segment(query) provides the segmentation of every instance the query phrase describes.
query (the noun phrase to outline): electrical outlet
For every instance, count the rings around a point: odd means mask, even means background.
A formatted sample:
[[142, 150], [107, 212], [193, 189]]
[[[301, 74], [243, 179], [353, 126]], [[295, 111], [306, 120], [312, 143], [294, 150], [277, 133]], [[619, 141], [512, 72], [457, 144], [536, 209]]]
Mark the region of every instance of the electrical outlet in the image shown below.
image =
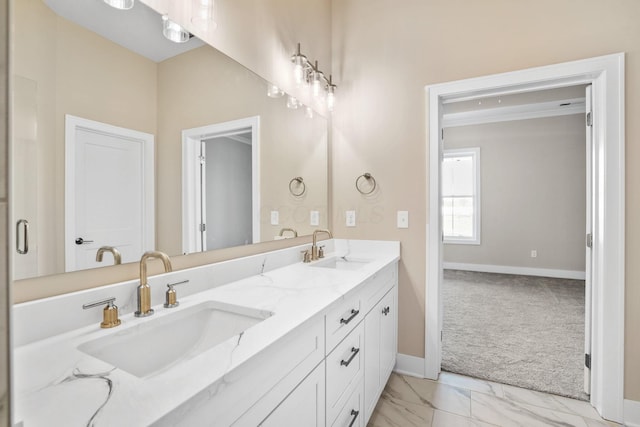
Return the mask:
[[310, 211], [310, 225], [313, 226], [319, 226], [319, 223], [320, 215], [319, 211], [312, 211], [314, 210]]
[[352, 210], [348, 211], [346, 211], [346, 226], [349, 227], [355, 227], [356, 225], [356, 211]]
[[408, 211], [398, 211], [397, 214], [397, 228], [409, 228], [409, 215]]
[[536, 258], [537, 256], [537, 250], [531, 250], [531, 258]]
[[271, 211], [271, 215], [270, 220], [271, 225], [278, 225], [279, 223], [279, 212], [277, 211]]

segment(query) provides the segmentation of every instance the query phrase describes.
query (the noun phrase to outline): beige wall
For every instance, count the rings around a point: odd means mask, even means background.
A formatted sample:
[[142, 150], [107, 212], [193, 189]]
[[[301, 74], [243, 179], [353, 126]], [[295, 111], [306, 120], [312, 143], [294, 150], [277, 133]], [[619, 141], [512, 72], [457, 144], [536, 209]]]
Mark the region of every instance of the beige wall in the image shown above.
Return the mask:
[[36, 156], [37, 166], [16, 171], [17, 175], [24, 174], [21, 179], [32, 179], [36, 176], [38, 218], [30, 221], [38, 238], [32, 250], [38, 253], [38, 275], [53, 274], [64, 270], [64, 204], [65, 114], [72, 115], [154, 134], [156, 130], [156, 95], [157, 89], [156, 64], [56, 15], [40, 0], [21, 0], [14, 2], [13, 72], [16, 78], [29, 82], [36, 88], [37, 121]]
[[[443, 262], [449, 262], [577, 271], [585, 271], [585, 253], [586, 159], [584, 114], [445, 128], [444, 149], [480, 147], [481, 195], [481, 245], [444, 244]], [[537, 250], [537, 258], [530, 257], [530, 250]]]
[[[425, 226], [427, 221], [426, 198], [426, 136], [425, 85], [626, 51], [626, 216], [626, 288], [625, 395], [627, 399], [640, 400], [640, 340], [633, 325], [640, 325], [640, 264], [634, 261], [640, 256], [639, 222], [634, 219], [640, 216], [640, 169], [634, 166], [640, 155], [640, 121], [632, 120], [640, 114], [640, 8], [638, 0], [604, 1], [600, 0], [570, 1], [541, 0], [535, 2], [451, 0], [447, 1], [337, 0], [332, 2], [333, 24], [333, 69], [339, 83], [339, 95], [334, 117], [333, 153], [333, 180], [334, 228], [338, 236], [352, 238], [396, 239], [401, 241], [399, 352], [424, 357], [424, 306], [426, 263]], [[365, 171], [372, 172], [382, 188], [376, 198], [364, 199], [354, 190], [353, 179]], [[356, 228], [345, 228], [343, 216], [346, 208], [358, 208], [361, 218]], [[410, 229], [398, 230], [395, 226], [396, 210], [410, 210]]]
[[[182, 254], [182, 216], [179, 207], [182, 203], [182, 130], [255, 116], [260, 116], [260, 167], [261, 241], [273, 240], [282, 227], [292, 227], [302, 235], [312, 233], [314, 227], [309, 226], [309, 211], [313, 209], [321, 211], [321, 227], [327, 227], [327, 120], [321, 117], [306, 118], [302, 110], [289, 110], [283, 98], [270, 98], [266, 96], [267, 87], [265, 81], [208, 45], [158, 63], [158, 102], [157, 167], [161, 173], [157, 174], [157, 216], [158, 220], [157, 247], [170, 254]], [[308, 188], [303, 198], [290, 197], [288, 182], [295, 176], [302, 176]], [[280, 211], [280, 226], [270, 226], [270, 210]]]

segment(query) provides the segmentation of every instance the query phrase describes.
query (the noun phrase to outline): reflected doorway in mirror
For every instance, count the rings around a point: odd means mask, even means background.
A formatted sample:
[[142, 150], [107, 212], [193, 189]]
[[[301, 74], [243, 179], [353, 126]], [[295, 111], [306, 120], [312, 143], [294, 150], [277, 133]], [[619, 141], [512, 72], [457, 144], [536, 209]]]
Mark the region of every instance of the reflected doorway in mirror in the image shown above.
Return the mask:
[[256, 243], [260, 242], [259, 134], [260, 116], [258, 116], [189, 129], [183, 131], [183, 253], [191, 253]]

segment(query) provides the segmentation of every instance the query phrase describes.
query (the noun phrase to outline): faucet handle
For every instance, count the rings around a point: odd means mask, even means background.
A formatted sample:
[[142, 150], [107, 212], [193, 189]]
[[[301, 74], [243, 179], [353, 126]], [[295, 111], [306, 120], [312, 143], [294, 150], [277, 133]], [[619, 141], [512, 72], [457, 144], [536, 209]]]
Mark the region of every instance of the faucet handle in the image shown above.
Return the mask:
[[318, 258], [324, 258], [324, 245], [318, 247]]
[[300, 252], [303, 254], [303, 263], [310, 263], [312, 258], [310, 250], [304, 250]]
[[177, 300], [177, 294], [173, 286], [184, 284], [189, 282], [189, 280], [184, 280], [179, 282], [167, 284], [167, 289], [165, 297], [165, 301], [164, 308], [172, 308], [176, 307], [180, 304]]
[[106, 304], [103, 310], [103, 320], [100, 324], [100, 328], [110, 328], [115, 327], [121, 324], [121, 321], [118, 317], [118, 309], [114, 302], [116, 298], [115, 297], [112, 297], [89, 303], [82, 305], [83, 309], [87, 309], [92, 308]]

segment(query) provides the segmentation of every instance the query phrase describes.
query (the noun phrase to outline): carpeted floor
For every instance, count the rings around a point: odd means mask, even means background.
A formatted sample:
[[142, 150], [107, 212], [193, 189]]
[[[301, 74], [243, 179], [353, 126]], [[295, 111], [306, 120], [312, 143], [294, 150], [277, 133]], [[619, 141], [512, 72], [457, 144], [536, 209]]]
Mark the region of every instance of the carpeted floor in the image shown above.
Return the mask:
[[584, 333], [584, 281], [450, 270], [445, 270], [443, 288], [444, 315], [443, 336], [442, 369], [446, 371], [584, 400], [589, 398], [583, 391]]

